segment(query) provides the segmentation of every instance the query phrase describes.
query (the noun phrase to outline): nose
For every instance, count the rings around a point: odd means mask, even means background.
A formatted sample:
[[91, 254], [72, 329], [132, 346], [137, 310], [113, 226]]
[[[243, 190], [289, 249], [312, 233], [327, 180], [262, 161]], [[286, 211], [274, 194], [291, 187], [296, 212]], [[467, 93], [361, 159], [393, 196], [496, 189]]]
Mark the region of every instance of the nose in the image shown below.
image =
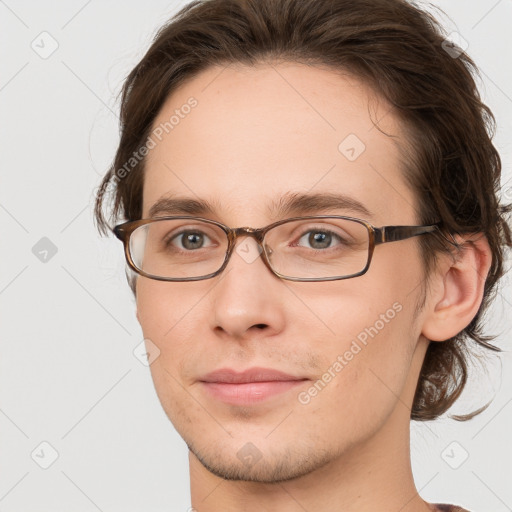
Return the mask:
[[261, 248], [252, 237], [243, 236], [238, 239], [228, 264], [221, 275], [216, 277], [217, 281], [211, 292], [211, 299], [213, 304], [212, 327], [219, 335], [239, 339], [260, 338], [274, 335], [282, 331], [285, 323], [284, 300], [285, 288], [280, 278], [274, 275], [266, 265], [261, 255]]

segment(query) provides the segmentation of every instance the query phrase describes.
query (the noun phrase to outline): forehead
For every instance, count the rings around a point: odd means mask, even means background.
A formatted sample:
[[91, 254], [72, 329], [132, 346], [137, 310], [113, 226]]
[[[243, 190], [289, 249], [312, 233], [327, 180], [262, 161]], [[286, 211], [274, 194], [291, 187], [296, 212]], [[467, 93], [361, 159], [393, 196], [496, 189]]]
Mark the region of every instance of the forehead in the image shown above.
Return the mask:
[[402, 176], [403, 170], [398, 146], [402, 141], [401, 127], [387, 103], [373, 94], [371, 90], [355, 77], [324, 69], [299, 64], [284, 63], [274, 65], [211, 67], [186, 82], [168, 98], [155, 120], [151, 137], [155, 144], [147, 156], [144, 181], [143, 216], [147, 217], [151, 206], [162, 197], [175, 196], [206, 200], [216, 206], [225, 221], [236, 215], [257, 223], [263, 215], [269, 220], [269, 205], [292, 193], [337, 193], [349, 196], [364, 204], [378, 217], [409, 219], [413, 216], [413, 197]]

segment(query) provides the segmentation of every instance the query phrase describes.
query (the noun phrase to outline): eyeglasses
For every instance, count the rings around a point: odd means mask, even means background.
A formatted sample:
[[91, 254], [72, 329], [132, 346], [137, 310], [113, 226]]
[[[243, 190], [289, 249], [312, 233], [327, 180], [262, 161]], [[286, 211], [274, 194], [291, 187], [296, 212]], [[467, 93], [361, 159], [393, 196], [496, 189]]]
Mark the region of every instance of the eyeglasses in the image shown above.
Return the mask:
[[187, 216], [177, 216], [131, 221], [115, 226], [114, 233], [123, 243], [127, 262], [130, 268], [140, 275], [160, 281], [194, 281], [212, 278], [218, 275], [226, 268], [234, 249], [237, 238], [243, 236], [253, 237], [256, 241], [264, 263], [272, 273], [283, 279], [294, 281], [326, 281], [346, 279], [359, 276], [368, 271], [375, 246], [384, 243], [398, 241], [439, 230], [439, 223], [425, 226], [392, 226], [376, 227], [360, 219], [343, 216], [318, 215], [285, 219], [259, 229], [243, 227], [233, 229], [221, 223], [203, 218]]

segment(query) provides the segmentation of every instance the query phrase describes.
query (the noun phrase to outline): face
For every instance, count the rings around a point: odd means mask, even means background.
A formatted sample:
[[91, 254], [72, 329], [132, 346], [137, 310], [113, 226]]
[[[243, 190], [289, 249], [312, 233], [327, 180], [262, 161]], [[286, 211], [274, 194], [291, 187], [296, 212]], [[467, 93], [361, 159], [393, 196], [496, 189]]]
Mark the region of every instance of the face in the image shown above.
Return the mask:
[[[236, 249], [224, 272], [215, 278], [192, 282], [162, 282], [139, 276], [136, 287], [137, 315], [145, 336], [161, 351], [150, 367], [155, 387], [165, 412], [194, 455], [209, 471], [224, 478], [276, 482], [303, 475], [332, 462], [374, 437], [383, 427], [402, 397], [413, 395], [417, 375], [411, 378], [411, 363], [417, 359], [421, 327], [415, 308], [421, 297], [423, 272], [416, 238], [376, 246], [369, 272], [357, 278], [326, 282], [297, 282], [281, 280], [270, 272], [260, 257], [249, 261]], [[378, 120], [380, 129], [402, 141], [400, 127], [386, 103], [371, 98], [370, 91], [356, 79], [327, 70], [294, 64], [273, 66], [210, 68], [188, 82], [170, 96], [153, 124], [155, 129], [176, 114], [179, 119], [148, 154], [143, 191], [143, 217], [148, 219], [151, 206], [164, 197], [209, 201], [214, 211], [198, 214], [233, 227], [262, 227], [285, 217], [304, 215], [344, 215], [361, 218], [375, 225], [416, 225], [415, 200], [403, 179], [399, 151], [394, 141], [375, 127], [371, 119]], [[223, 368], [239, 372], [256, 367], [280, 371], [291, 376], [296, 381], [251, 388], [231, 385], [229, 392], [204, 382], [206, 374]], [[369, 214], [338, 206], [284, 214], [270, 207], [295, 194], [342, 194], [365, 205]], [[183, 108], [192, 96], [197, 103], [193, 108]], [[194, 214], [190, 211], [169, 210], [166, 214]], [[248, 239], [240, 238], [236, 247], [241, 247]]]

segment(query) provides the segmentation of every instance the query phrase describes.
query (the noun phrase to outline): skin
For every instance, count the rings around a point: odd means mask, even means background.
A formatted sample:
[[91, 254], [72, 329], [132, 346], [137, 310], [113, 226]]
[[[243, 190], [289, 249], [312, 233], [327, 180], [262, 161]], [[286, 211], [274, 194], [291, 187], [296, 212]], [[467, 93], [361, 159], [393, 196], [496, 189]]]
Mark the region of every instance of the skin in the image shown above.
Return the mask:
[[[189, 448], [192, 505], [198, 512], [275, 511], [413, 512], [436, 510], [418, 496], [411, 469], [409, 439], [410, 411], [421, 365], [430, 339], [438, 343], [461, 331], [478, 311], [491, 253], [484, 237], [477, 237], [458, 258], [442, 257], [427, 289], [416, 238], [377, 246], [369, 271], [363, 276], [341, 281], [304, 283], [281, 280], [269, 272], [260, 257], [249, 264], [235, 252], [223, 274], [214, 278], [195, 282], [169, 283], [138, 277], [136, 289], [137, 315], [145, 337], [158, 346], [161, 355], [150, 365], [154, 385], [165, 412]], [[170, 195], [206, 199], [219, 206], [211, 218], [232, 227], [262, 227], [278, 219], [268, 213], [267, 204], [293, 192], [338, 192], [357, 198], [375, 214], [365, 219], [375, 225], [418, 225], [415, 206], [418, 202], [403, 180], [398, 146], [375, 127], [371, 119], [379, 119], [379, 128], [403, 141], [400, 125], [384, 100], [370, 102], [371, 92], [358, 79], [329, 70], [289, 63], [208, 68], [170, 95], [153, 126], [165, 121], [193, 95], [199, 104], [148, 154], [143, 194], [143, 218], [149, 217], [149, 208], [160, 198]], [[252, 406], [232, 406], [211, 398], [199, 381], [204, 374], [226, 366], [240, 371], [253, 366], [268, 367], [309, 379], [299, 387]], [[299, 402], [297, 393], [309, 389], [366, 328], [373, 325], [396, 302], [402, 308], [307, 405]], [[364, 141], [366, 149], [353, 163], [338, 151], [338, 145], [351, 132]], [[236, 455], [248, 442], [261, 457], [254, 465], [246, 464]], [[316, 214], [355, 215], [348, 210], [318, 210]], [[414, 309], [426, 293], [426, 304], [419, 313]]]

